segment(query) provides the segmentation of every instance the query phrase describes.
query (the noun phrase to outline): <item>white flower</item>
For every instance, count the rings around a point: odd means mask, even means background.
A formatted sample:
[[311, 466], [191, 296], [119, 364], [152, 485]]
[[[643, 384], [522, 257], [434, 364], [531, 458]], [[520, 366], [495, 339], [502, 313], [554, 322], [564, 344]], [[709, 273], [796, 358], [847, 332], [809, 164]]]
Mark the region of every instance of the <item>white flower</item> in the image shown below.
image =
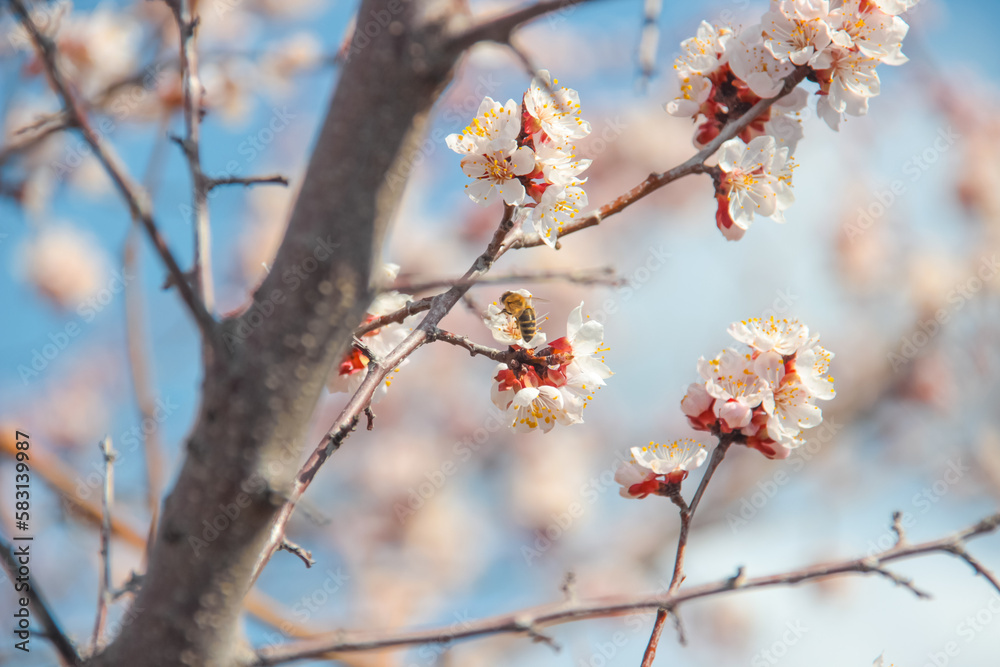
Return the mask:
[[796, 352], [795, 369], [806, 389], [816, 398], [822, 400], [828, 400], [835, 397], [834, 378], [829, 375], [829, 367], [834, 355], [816, 342], [815, 337], [808, 346]]
[[712, 360], [699, 359], [698, 366], [699, 372], [706, 381], [706, 392], [715, 399], [714, 412], [729, 428], [741, 428], [748, 425], [752, 417], [752, 409], [760, 405], [768, 386], [754, 371], [754, 365], [751, 355], [738, 352], [727, 348], [719, 356]]
[[776, 197], [775, 203], [776, 209], [771, 219], [781, 223], [785, 222], [783, 212], [788, 209], [795, 200], [792, 185], [793, 170], [796, 165], [789, 157], [790, 148], [784, 147], [776, 151], [772, 172], [776, 179], [774, 186]]
[[728, 45], [729, 63], [734, 74], [745, 82], [754, 94], [762, 98], [769, 98], [778, 94], [783, 86], [783, 79], [793, 71], [794, 67], [790, 62], [781, 62], [765, 47], [762, 38], [762, 29], [760, 25], [755, 25], [746, 29]]
[[659, 484], [656, 473], [633, 460], [618, 467], [615, 473], [614, 479], [622, 487], [618, 490], [621, 497], [633, 499], [644, 498]]
[[[566, 425], [582, 422], [582, 416], [571, 406], [566, 405], [563, 394], [558, 388], [547, 385], [525, 385], [517, 381], [511, 381], [514, 373], [501, 363], [497, 368], [497, 381], [491, 384], [491, 399], [498, 408], [505, 412], [508, 425], [516, 432], [529, 432], [539, 428], [542, 432], [548, 432], [558, 423]], [[526, 379], [533, 377], [530, 373]]]
[[540, 70], [532, 81], [524, 97], [524, 107], [528, 114], [536, 120], [545, 134], [556, 140], [582, 138], [591, 133], [591, 124], [580, 117], [581, 108], [577, 91], [564, 87], [557, 87], [558, 80], [553, 81], [547, 70]]
[[593, 320], [584, 321], [582, 315], [583, 302], [569, 314], [566, 337], [554, 340], [549, 344], [554, 352], [572, 356], [572, 360], [560, 369], [566, 379], [565, 384], [560, 388], [568, 405], [578, 406], [578, 411], [582, 412], [592, 398], [595, 390], [605, 385], [605, 380], [614, 374], [605, 363], [602, 353], [608, 349], [603, 346], [603, 324]]
[[550, 247], [555, 247], [555, 243], [564, 225], [572, 221], [580, 211], [580, 209], [588, 204], [588, 199], [585, 191], [576, 185], [568, 186], [550, 185], [544, 192], [540, 202], [528, 212], [530, 221], [544, 243]]
[[842, 6], [831, 11], [829, 19], [835, 31], [835, 41], [839, 46], [856, 47], [862, 55], [884, 62], [889, 65], [901, 65], [909, 60], [901, 51], [902, 41], [907, 33], [909, 26], [904, 20], [896, 16], [872, 9], [869, 0], [845, 0]]
[[465, 174], [475, 180], [464, 187], [471, 199], [481, 205], [488, 205], [495, 188], [507, 205], [521, 204], [524, 200], [526, 193], [525, 187], [518, 177], [531, 173], [534, 169], [534, 156], [532, 150], [524, 145], [509, 152], [503, 151], [496, 151], [484, 154], [471, 154], [461, 159], [461, 166]]
[[774, 351], [782, 355], [792, 355], [809, 341], [808, 327], [795, 319], [777, 319], [773, 316], [765, 320], [754, 318], [731, 324], [727, 332], [735, 339], [748, 345], [759, 352], [765, 352]]
[[631, 448], [632, 456], [638, 464], [658, 475], [667, 475], [680, 472], [687, 472], [702, 465], [707, 457], [707, 452], [703, 445], [690, 439], [683, 439], [662, 445], [652, 442], [648, 446]]
[[878, 9], [887, 14], [895, 16], [908, 10], [917, 4], [918, 0], [870, 0]]
[[472, 123], [460, 134], [451, 134], [446, 137], [446, 144], [455, 152], [461, 154], [491, 154], [497, 152], [509, 153], [516, 148], [516, 139], [521, 130], [520, 107], [514, 100], [509, 100], [504, 106], [487, 96], [483, 101]]
[[837, 47], [831, 47], [825, 51], [815, 65], [816, 70], [827, 70], [830, 82], [828, 91], [829, 103], [834, 111], [841, 112], [856, 116], [866, 115], [868, 107], [868, 99], [878, 95], [880, 91], [880, 81], [875, 69], [879, 61], [860, 52]]
[[536, 167], [541, 168], [545, 179], [549, 183], [562, 186], [577, 185], [582, 183], [578, 176], [592, 164], [592, 159], [576, 159], [570, 148], [563, 144], [558, 145], [548, 141], [535, 141], [535, 161]]
[[677, 117], [692, 117], [698, 113], [702, 105], [710, 96], [713, 89], [713, 85], [710, 79], [699, 74], [691, 74], [680, 79], [680, 96], [669, 102], [665, 105], [665, 110], [671, 115]]
[[[608, 349], [602, 347], [604, 329], [602, 324], [592, 319], [584, 320], [582, 314], [583, 302], [568, 315], [566, 340], [568, 340], [573, 360], [568, 367], [584, 382], [603, 387], [605, 380], [613, 374], [603, 361], [603, 356], [599, 359], [598, 354]], [[553, 341], [554, 348], [558, 341]]]
[[798, 143], [803, 136], [801, 112], [807, 104], [809, 95], [802, 87], [797, 87], [790, 93], [774, 102], [770, 108], [770, 118], [765, 122], [763, 127], [764, 133], [774, 137], [778, 148], [787, 148], [789, 157], [795, 152]]
[[829, 3], [825, 0], [801, 1], [790, 2], [786, 0], [778, 5], [779, 11], [770, 11], [763, 16], [762, 25], [764, 45], [775, 58], [782, 61], [789, 61], [795, 65], [811, 64], [831, 42], [830, 25], [825, 21]]
[[777, 441], [796, 436], [805, 428], [812, 428], [822, 421], [822, 411], [812, 403], [813, 396], [803, 384], [797, 373], [786, 373], [784, 361], [781, 355], [773, 350], [761, 354], [757, 359], [754, 366], [757, 373], [768, 383], [770, 391], [765, 392], [761, 403], [768, 417], [767, 430], [768, 436]]
[[692, 75], [706, 75], [713, 72], [726, 62], [727, 47], [734, 35], [733, 30], [727, 26], [714, 26], [703, 20], [698, 29], [695, 37], [689, 38], [681, 42], [682, 53], [675, 61], [674, 67], [682, 81]]
[[772, 171], [775, 162], [776, 144], [772, 136], [763, 135], [755, 138], [748, 145], [738, 138], [730, 139], [721, 145], [718, 155], [719, 167], [725, 172], [724, 185], [728, 187], [728, 212], [736, 226], [744, 230], [748, 228], [755, 214], [767, 217], [772, 216], [777, 209], [777, 200], [776, 189], [779, 183]]
[[684, 414], [689, 417], [696, 418], [703, 414], [711, 405], [714, 399], [707, 391], [704, 382], [690, 384], [681, 402], [681, 407]]

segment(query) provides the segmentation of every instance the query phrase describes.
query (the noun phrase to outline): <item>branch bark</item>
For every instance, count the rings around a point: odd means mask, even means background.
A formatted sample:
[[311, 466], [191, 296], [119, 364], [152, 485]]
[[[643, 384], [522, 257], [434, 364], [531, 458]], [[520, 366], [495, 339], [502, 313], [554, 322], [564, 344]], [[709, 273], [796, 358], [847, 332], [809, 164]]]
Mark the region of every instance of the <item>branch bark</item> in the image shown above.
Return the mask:
[[369, 30], [353, 45], [321, 129], [287, 231], [272, 268], [245, 311], [220, 322], [220, 345], [207, 357], [201, 408], [187, 442], [185, 461], [164, 506], [145, 581], [135, 603], [135, 619], [93, 664], [101, 666], [140, 664], [151, 667], [183, 664], [225, 666], [242, 663], [251, 652], [239, 633], [240, 606], [255, 577], [259, 555], [267, 549], [272, 522], [294, 490], [305, 430], [332, 365], [345, 351], [373, 296], [372, 267], [425, 133], [429, 110], [451, 75], [456, 56], [445, 47], [455, 10], [446, 0], [364, 0], [359, 10], [359, 29], [369, 16], [391, 15], [393, 29]]
[[284, 664], [317, 657], [329, 652], [365, 651], [422, 644], [452, 642], [456, 640], [500, 634], [526, 634], [544, 627], [588, 619], [607, 617], [662, 608], [676, 609], [681, 603], [734, 591], [785, 586], [853, 573], [886, 575], [885, 564], [934, 553], [951, 553], [971, 539], [995, 532], [1000, 526], [1000, 514], [995, 514], [965, 529], [939, 539], [912, 545], [899, 545], [874, 556], [819, 564], [780, 574], [750, 578], [743, 577], [741, 568], [738, 575], [673, 593], [639, 596], [622, 596], [576, 601], [570, 600], [463, 623], [461, 628], [450, 627], [411, 631], [387, 632], [342, 632], [322, 638], [262, 649], [254, 662], [248, 663], [254, 667]]

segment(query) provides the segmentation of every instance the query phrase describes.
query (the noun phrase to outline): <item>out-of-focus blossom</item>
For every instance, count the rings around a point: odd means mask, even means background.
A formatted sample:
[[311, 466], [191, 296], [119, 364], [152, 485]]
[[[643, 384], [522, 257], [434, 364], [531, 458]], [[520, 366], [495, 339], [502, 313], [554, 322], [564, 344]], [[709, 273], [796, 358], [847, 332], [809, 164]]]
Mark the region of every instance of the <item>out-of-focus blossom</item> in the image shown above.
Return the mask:
[[[367, 375], [367, 369], [371, 359], [358, 348], [353, 346], [333, 369], [327, 383], [328, 390], [334, 393], [346, 392], [352, 394], [358, 390]], [[390, 323], [361, 335], [361, 340], [368, 349], [381, 360], [397, 347], [409, 335], [410, 329], [404, 319], [404, 323]], [[379, 317], [390, 314], [402, 308], [413, 298], [409, 295], [393, 291], [379, 293], [369, 308], [364, 323], [368, 323]], [[383, 399], [394, 377], [389, 374], [375, 391], [372, 401], [376, 402]], [[398, 265], [388, 264], [383, 267], [383, 285], [395, 279], [399, 269]], [[406, 359], [399, 366], [405, 366], [410, 360]]]
[[67, 224], [51, 224], [42, 228], [34, 238], [28, 241], [23, 249], [23, 275], [40, 292], [58, 306], [64, 308], [76, 308], [83, 305], [109, 282], [106, 254], [93, 236]]

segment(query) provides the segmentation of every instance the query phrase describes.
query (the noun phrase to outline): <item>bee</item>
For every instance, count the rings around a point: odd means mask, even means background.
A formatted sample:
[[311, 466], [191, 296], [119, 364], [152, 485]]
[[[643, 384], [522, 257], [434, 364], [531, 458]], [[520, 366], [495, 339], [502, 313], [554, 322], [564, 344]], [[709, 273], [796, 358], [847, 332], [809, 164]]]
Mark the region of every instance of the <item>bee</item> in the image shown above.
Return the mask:
[[530, 296], [526, 297], [516, 292], [508, 291], [501, 295], [500, 300], [504, 307], [504, 311], [511, 315], [515, 319], [522, 339], [527, 342], [534, 338], [537, 331], [536, 313]]

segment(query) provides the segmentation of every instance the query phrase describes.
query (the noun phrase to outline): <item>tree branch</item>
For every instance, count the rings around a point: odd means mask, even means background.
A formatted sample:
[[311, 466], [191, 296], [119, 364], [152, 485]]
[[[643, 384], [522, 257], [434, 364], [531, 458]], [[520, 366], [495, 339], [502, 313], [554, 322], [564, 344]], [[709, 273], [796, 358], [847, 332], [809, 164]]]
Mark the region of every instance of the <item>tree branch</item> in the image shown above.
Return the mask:
[[510, 35], [521, 25], [543, 15], [567, 9], [588, 0], [542, 0], [535, 3], [496, 17], [484, 20], [453, 37], [449, 46], [453, 51], [461, 52], [481, 41], [491, 41], [501, 43], [509, 43]]
[[100, 448], [104, 464], [104, 477], [102, 499], [102, 519], [100, 537], [100, 553], [102, 566], [100, 574], [97, 610], [92, 640], [92, 654], [98, 650], [106, 619], [108, 607], [112, 601], [111, 568], [110, 546], [111, 542], [111, 514], [113, 501], [114, 483], [114, 462], [116, 454], [112, 447], [111, 438], [106, 436], [100, 444]]
[[342, 652], [366, 651], [432, 643], [439, 643], [498, 634], [525, 634], [525, 627], [539, 628], [571, 622], [662, 608], [676, 609], [682, 603], [734, 591], [785, 586], [847, 574], [880, 572], [885, 564], [938, 552], [949, 553], [970, 539], [995, 532], [1000, 525], [1000, 514], [995, 514], [970, 527], [939, 539], [912, 545], [894, 547], [875, 556], [814, 565], [785, 573], [753, 578], [731, 577], [673, 593], [639, 596], [622, 596], [576, 601], [569, 600], [465, 623], [459, 630], [453, 627], [401, 632], [339, 632], [335, 635], [258, 650], [257, 660], [247, 664], [257, 667], [282, 664], [316, 657], [331, 651]]
[[[680, 510], [680, 529], [672, 577], [667, 591], [667, 595], [676, 593], [684, 579], [684, 563], [691, 521], [710, 481], [732, 443], [738, 439], [739, 435], [731, 433], [720, 436], [718, 444], [713, 452], [712, 457], [700, 482], [690, 506], [685, 503], [678, 490], [670, 498]], [[652, 633], [643, 657], [641, 667], [652, 667], [660, 636], [671, 608], [663, 607], [658, 610]]]
[[[46, 601], [46, 597], [42, 592], [36, 578], [32, 578], [30, 584], [30, 594], [27, 596], [30, 602], [30, 607], [34, 612], [47, 638], [53, 645], [64, 664], [76, 667], [82, 664], [80, 656], [71, 639], [65, 634]], [[20, 565], [14, 555], [14, 545], [4, 536], [0, 534], [0, 559], [12, 582], [18, 580]]]
[[185, 138], [176, 140], [185, 155], [192, 182], [192, 212], [194, 235], [194, 262], [190, 273], [196, 290], [209, 313], [214, 309], [214, 294], [211, 251], [211, 232], [207, 197], [210, 189], [210, 180], [203, 172], [200, 160], [200, 125], [202, 110], [202, 87], [198, 73], [197, 30], [200, 19], [193, 13], [192, 0], [166, 0], [174, 15], [179, 33], [179, 60], [182, 83]]
[[55, 44], [40, 32], [26, 8], [23, 0], [9, 0], [12, 11], [28, 33], [45, 66], [51, 85], [62, 101], [66, 116], [66, 124], [77, 129], [103, 166], [128, 206], [133, 219], [140, 222], [168, 270], [173, 281], [200, 329], [205, 340], [214, 344], [216, 337], [215, 321], [204, 304], [187, 281], [183, 272], [159, 231], [152, 213], [152, 206], [146, 193], [130, 178], [123, 164], [110, 145], [103, 141], [92, 129], [82, 108], [56, 64], [57, 54]]
[[285, 186], [289, 184], [288, 178], [280, 174], [266, 176], [251, 176], [243, 177], [233, 176], [218, 178], [208, 178], [208, 186], [210, 190], [223, 185], [239, 185], [248, 186], [260, 184], [273, 184]]
[[[361, 16], [391, 14], [395, 26], [354, 45], [339, 78], [272, 269], [258, 287], [246, 309], [222, 321], [218, 332], [227, 352], [207, 359], [201, 406], [187, 441], [182, 467], [166, 500], [144, 583], [134, 604], [143, 611], [94, 662], [94, 667], [140, 664], [150, 667], [166, 667], [193, 661], [228, 667], [238, 662], [243, 648], [240, 614], [243, 599], [284, 534], [274, 529], [302, 483], [297, 474], [307, 428], [333, 364], [341, 359], [374, 295], [372, 268], [426, 134], [430, 111], [457, 62], [444, 46], [455, 25], [466, 19], [445, 0], [363, 0], [358, 10]], [[333, 449], [347, 436], [370, 399], [361, 392], [352, 405], [353, 412], [335, 426], [329, 439]], [[283, 280], [284, 275], [296, 275], [294, 285]]]
[[139, 282], [136, 261], [137, 252], [134, 235], [130, 235], [125, 248], [125, 270], [133, 272], [136, 278], [125, 283], [126, 345], [129, 363], [129, 369], [139, 413], [143, 424], [154, 424], [151, 429], [142, 428], [143, 449], [146, 474], [146, 493], [147, 507], [150, 513], [149, 539], [146, 545], [147, 555], [152, 546], [158, 521], [163, 483], [164, 460], [158, 421], [155, 417], [156, 409], [150, 374], [150, 360], [146, 344], [145, 317], [142, 292]]
[[422, 282], [397, 282], [390, 289], [406, 293], [413, 293], [462, 284], [473, 285], [483, 285], [528, 282], [561, 281], [585, 285], [605, 285], [617, 288], [625, 283], [626, 279], [616, 274], [611, 266], [591, 269], [522, 271], [489, 277], [484, 277], [472, 282], [460, 278], [429, 280]]

